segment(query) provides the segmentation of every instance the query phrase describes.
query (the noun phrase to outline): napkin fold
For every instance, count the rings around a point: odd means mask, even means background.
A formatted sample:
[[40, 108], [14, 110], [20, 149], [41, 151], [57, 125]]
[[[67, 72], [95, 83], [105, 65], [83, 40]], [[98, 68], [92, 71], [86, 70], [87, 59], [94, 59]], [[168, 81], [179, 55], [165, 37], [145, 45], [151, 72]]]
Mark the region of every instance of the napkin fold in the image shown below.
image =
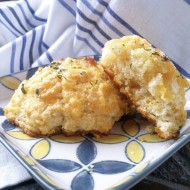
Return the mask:
[[[155, 46], [164, 51], [174, 62], [178, 64], [177, 68], [187, 70], [186, 76], [190, 76], [187, 72], [190, 72], [190, 1], [188, 0], [167, 0], [163, 1], [151, 0], [80, 0], [44, 0], [40, 1], [34, 0], [21, 0], [0, 8], [0, 76], [9, 74], [33, 67], [47, 64], [53, 60], [63, 57], [78, 57], [87, 55], [100, 54], [105, 42], [113, 38], [118, 38], [127, 35], [135, 34], [145, 38]], [[18, 183], [31, 177], [22, 166], [0, 145], [0, 188]]]

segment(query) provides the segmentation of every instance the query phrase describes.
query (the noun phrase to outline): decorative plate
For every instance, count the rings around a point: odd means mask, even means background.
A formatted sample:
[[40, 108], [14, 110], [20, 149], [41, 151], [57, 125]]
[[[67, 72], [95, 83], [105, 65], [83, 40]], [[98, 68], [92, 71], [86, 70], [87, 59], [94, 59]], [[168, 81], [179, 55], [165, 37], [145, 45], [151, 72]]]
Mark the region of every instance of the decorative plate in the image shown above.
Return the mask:
[[[185, 108], [188, 113], [188, 118], [183, 128], [181, 129], [179, 138], [165, 141], [155, 134], [151, 134], [147, 129], [152, 125], [144, 119], [138, 113], [134, 118], [127, 117], [116, 123], [110, 134], [99, 139], [96, 139], [89, 135], [68, 137], [61, 135], [55, 135], [48, 138], [32, 138], [23, 133], [22, 130], [7, 122], [3, 112], [3, 108], [8, 102], [10, 98], [21, 81], [32, 76], [32, 75], [38, 68], [34, 68], [27, 71], [20, 72], [12, 75], [1, 77], [0, 80], [0, 140], [5, 147], [21, 162], [30, 173], [41, 185], [47, 189], [97, 190], [104, 189], [127, 189], [136, 184], [190, 140], [190, 89], [186, 90], [187, 103]], [[185, 70], [176, 65], [182, 74], [186, 77], [190, 76]], [[97, 60], [99, 56], [94, 56]]]

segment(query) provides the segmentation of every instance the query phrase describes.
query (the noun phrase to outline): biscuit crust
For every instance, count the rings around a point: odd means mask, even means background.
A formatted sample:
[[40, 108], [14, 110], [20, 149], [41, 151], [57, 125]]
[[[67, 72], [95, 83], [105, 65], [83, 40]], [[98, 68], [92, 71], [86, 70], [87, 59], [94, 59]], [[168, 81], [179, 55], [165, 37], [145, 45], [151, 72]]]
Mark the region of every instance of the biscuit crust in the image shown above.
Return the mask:
[[88, 133], [100, 135], [101, 134], [107, 134], [111, 129], [115, 121], [119, 120], [122, 115], [130, 111], [127, 100], [119, 91], [119, 90], [106, 73], [102, 67], [98, 65], [94, 59], [86, 57], [81, 59], [74, 59], [70, 58], [53, 61], [50, 65], [44, 68], [39, 68], [37, 72], [28, 80], [23, 81], [12, 97], [8, 105], [4, 109], [7, 120], [23, 129], [25, 133], [31, 136], [38, 137], [49, 136], [55, 134], [63, 133], [67, 135], [84, 134]]
[[184, 123], [186, 119], [186, 112], [184, 108], [186, 102], [185, 97], [185, 88], [189, 86], [189, 82], [179, 73], [169, 58], [160, 50], [154, 47], [146, 40], [138, 36], [132, 35], [134, 36], [125, 36], [120, 39], [114, 39], [107, 42], [102, 51], [102, 56], [100, 63], [118, 86], [120, 87], [120, 91], [128, 97], [139, 112], [156, 126], [155, 130], [163, 139], [169, 139], [177, 136], [180, 128]]

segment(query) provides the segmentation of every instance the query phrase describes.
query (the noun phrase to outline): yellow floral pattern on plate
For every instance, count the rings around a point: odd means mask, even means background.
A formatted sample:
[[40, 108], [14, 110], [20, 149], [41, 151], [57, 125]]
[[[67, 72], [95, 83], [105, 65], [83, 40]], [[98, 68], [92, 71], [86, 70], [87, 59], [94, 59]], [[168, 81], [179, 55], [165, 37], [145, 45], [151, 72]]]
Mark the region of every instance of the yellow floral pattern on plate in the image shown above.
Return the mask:
[[31, 137], [21, 131], [9, 131], [6, 133], [12, 137], [23, 140], [32, 140], [37, 139], [32, 137]]
[[0, 83], [6, 87], [12, 90], [16, 90], [21, 82], [20, 80], [14, 77], [10, 76], [8, 76], [0, 78]]
[[162, 142], [166, 141], [166, 140], [161, 138], [156, 134], [146, 133], [148, 134], [144, 134], [137, 137], [139, 138], [136, 138], [142, 142], [150, 142], [148, 143]]
[[140, 129], [139, 124], [135, 121], [131, 119], [126, 120], [123, 124], [123, 128], [124, 132], [133, 137], [138, 134], [138, 133]]
[[[136, 181], [140, 179], [150, 171], [160, 164], [158, 163], [155, 164], [155, 160], [161, 161], [165, 157], [159, 152], [166, 153], [173, 153], [169, 150], [175, 151], [175, 149], [167, 149], [172, 145], [177, 148], [183, 140], [189, 138], [189, 136], [186, 131], [189, 131], [189, 122], [187, 119], [187, 123], [182, 129], [181, 137], [185, 137], [177, 140], [165, 141], [152, 132], [145, 129], [151, 124], [148, 121], [144, 119], [138, 114], [132, 117], [128, 117], [118, 122], [111, 132], [110, 135], [104, 136], [98, 139], [88, 135], [80, 136], [67, 137], [63, 134], [59, 135], [55, 135], [48, 138], [34, 138], [30, 137], [14, 126], [6, 121], [4, 114], [3, 107], [8, 101], [11, 94], [18, 86], [20, 82], [31, 76], [37, 68], [25, 72], [19, 73], [13, 75], [0, 78], [0, 90], [3, 95], [2, 103], [0, 109], [0, 118], [1, 126], [0, 131], [1, 139], [6, 139], [2, 142], [12, 145], [12, 152], [16, 152], [20, 159], [27, 163], [27, 168], [31, 168], [30, 172], [35, 174], [36, 179], [37, 179], [44, 184], [48, 184], [49, 189], [65, 189], [80, 190], [84, 188], [84, 184], [90, 189], [96, 190], [103, 189], [111, 189], [125, 187], [127, 188]], [[188, 112], [187, 117], [190, 118], [190, 107], [188, 103], [186, 108]], [[186, 94], [189, 102], [190, 92], [187, 88]], [[5, 98], [7, 102], [3, 102]], [[65, 182], [69, 184], [65, 186]], [[107, 181], [106, 185], [103, 184]]]
[[110, 144], [119, 143], [129, 140], [127, 139], [129, 138], [123, 135], [114, 134], [110, 134], [110, 135], [99, 137], [101, 138], [93, 138], [93, 140], [97, 142]]
[[47, 156], [50, 150], [50, 144], [48, 140], [44, 139], [42, 140], [41, 140], [34, 144], [31, 149], [30, 153], [33, 158], [37, 159], [41, 159]]
[[64, 134], [60, 134], [58, 135], [54, 135], [50, 137], [50, 139], [56, 141], [56, 142], [65, 143], [77, 143], [81, 142], [85, 140], [85, 138], [81, 136], [65, 136]]
[[143, 159], [145, 155], [145, 151], [142, 145], [136, 141], [131, 141], [131, 143], [130, 141], [126, 147], [126, 153], [129, 159], [130, 160], [135, 163], [140, 163]]

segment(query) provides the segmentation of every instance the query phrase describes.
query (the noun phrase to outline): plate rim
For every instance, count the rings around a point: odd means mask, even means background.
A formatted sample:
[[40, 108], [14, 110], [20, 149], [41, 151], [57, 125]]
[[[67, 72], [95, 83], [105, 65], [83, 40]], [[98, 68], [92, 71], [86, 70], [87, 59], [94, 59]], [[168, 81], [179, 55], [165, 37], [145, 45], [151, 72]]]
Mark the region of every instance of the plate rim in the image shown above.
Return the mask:
[[[166, 149], [162, 155], [158, 157], [155, 157], [148, 166], [141, 171], [137, 173], [134, 174], [132, 178], [116, 186], [108, 188], [106, 189], [115, 190], [120, 190], [124, 188], [130, 189], [133, 186], [139, 182], [143, 179], [164, 162], [174, 154], [188, 142], [190, 141], [190, 133], [186, 134], [186, 133], [182, 135], [181, 135], [179, 139], [170, 145]], [[49, 190], [57, 190], [59, 189], [66, 190], [52, 185], [46, 180], [37, 173], [33, 166], [28, 163], [25, 161], [14, 147], [15, 146], [19, 149], [18, 145], [13, 146], [11, 141], [10, 141], [4, 136], [2, 132], [0, 132], [0, 141], [5, 148], [20, 162], [35, 180], [43, 187]], [[27, 76], [27, 72], [36, 69], [41, 66], [36, 66], [38, 67], [33, 67], [31, 68], [6, 75], [0, 77], [0, 78], [17, 75], [21, 73], [26, 73], [26, 77]], [[174, 62], [172, 61], [175, 66], [179, 71], [181, 73], [187, 78], [190, 79], [190, 74], [184, 69], [180, 66]], [[96, 59], [97, 60], [102, 56], [98, 54], [94, 55], [92, 55], [82, 56], [78, 58], [85, 57], [92, 57]], [[40, 67], [43, 67], [49, 65], [47, 64], [42, 66]], [[21, 152], [26, 156], [23, 152], [19, 150]], [[112, 186], [115, 184], [111, 184]]]
[[[12, 145], [12, 141], [11, 143], [0, 131], [0, 141], [5, 148], [18, 160], [35, 180], [43, 187], [49, 190], [56, 190], [60, 189], [65, 190], [67, 189], [59, 188], [58, 188], [48, 183], [48, 181], [44, 179], [33, 169], [32, 165], [31, 165], [24, 160], [21, 156], [22, 155], [19, 155], [18, 151], [16, 151]], [[26, 156], [22, 151], [19, 151], [23, 153], [22, 154]], [[17, 146], [16, 144], [15, 146]]]
[[[120, 190], [124, 188], [125, 188], [129, 189], [135, 185], [143, 179], [164, 162], [174, 154], [188, 142], [190, 141], [190, 133], [188, 134], [183, 134], [177, 141], [170, 145], [169, 146], [160, 157], [155, 157], [151, 163], [146, 168], [141, 171], [137, 173], [130, 179], [112, 188], [112, 187], [106, 189], [113, 190]], [[33, 168], [33, 166], [26, 162], [19, 154], [14, 148], [11, 144], [12, 144], [0, 131], [0, 141], [5, 148], [21, 163], [36, 181], [43, 187], [49, 190], [65, 190], [67, 189], [60, 188], [52, 185], [46, 180], [41, 177]], [[20, 151], [26, 156], [22, 151], [22, 150]]]

